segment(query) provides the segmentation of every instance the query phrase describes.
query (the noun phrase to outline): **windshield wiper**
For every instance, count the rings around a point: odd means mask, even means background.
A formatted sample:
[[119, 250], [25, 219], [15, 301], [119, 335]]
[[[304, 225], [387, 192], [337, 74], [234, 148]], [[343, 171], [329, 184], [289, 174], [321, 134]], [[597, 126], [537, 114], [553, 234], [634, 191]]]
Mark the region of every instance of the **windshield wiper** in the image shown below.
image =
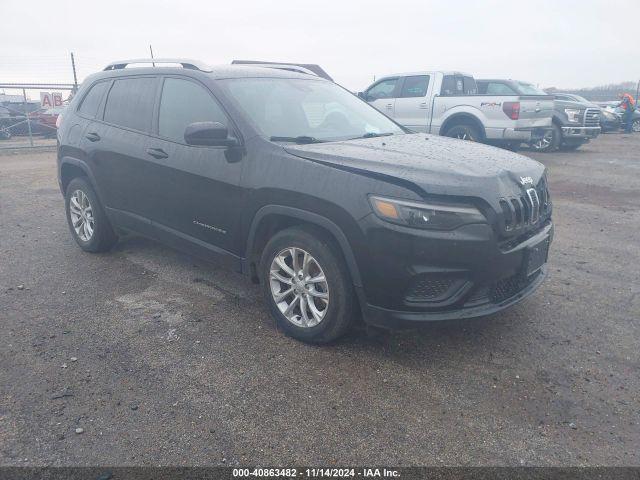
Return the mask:
[[368, 132], [363, 135], [359, 137], [354, 137], [357, 138], [372, 138], [395, 135], [394, 134], [390, 132], [380, 133], [370, 132]]
[[302, 144], [321, 143], [325, 140], [320, 140], [314, 137], [310, 136], [306, 136], [302, 135], [302, 136], [293, 137], [281, 136], [274, 136], [270, 137], [270, 141], [281, 142], [290, 142], [298, 144]]

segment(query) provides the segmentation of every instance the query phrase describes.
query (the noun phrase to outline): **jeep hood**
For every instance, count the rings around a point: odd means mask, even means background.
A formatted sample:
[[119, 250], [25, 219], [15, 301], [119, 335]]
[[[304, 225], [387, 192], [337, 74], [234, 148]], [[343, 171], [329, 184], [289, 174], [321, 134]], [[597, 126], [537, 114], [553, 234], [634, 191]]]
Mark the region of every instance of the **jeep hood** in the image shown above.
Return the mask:
[[509, 151], [476, 143], [426, 134], [406, 134], [364, 139], [302, 145], [285, 145], [285, 150], [292, 155], [364, 175], [382, 177], [388, 182], [404, 184], [411, 183], [427, 194], [473, 196], [488, 199], [493, 199], [522, 191], [521, 177], [530, 177], [536, 185], [544, 173], [545, 167], [538, 162]]

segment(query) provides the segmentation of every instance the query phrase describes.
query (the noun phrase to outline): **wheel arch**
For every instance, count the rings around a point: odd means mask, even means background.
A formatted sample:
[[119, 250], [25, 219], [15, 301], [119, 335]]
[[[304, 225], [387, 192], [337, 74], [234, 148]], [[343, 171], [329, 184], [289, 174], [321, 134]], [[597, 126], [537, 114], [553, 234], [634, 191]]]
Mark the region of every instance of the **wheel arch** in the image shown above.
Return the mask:
[[277, 232], [292, 226], [309, 225], [324, 231], [333, 239], [339, 248], [347, 265], [353, 283], [357, 288], [362, 286], [360, 272], [351, 246], [346, 236], [340, 227], [335, 223], [322, 215], [298, 208], [280, 205], [267, 205], [260, 208], [253, 217], [249, 231], [243, 265], [243, 271], [257, 281], [257, 262], [259, 258], [259, 254], [270, 238]]
[[59, 181], [63, 196], [66, 192], [66, 188], [73, 178], [82, 177], [86, 177], [89, 181], [96, 192], [98, 194], [95, 180], [88, 167], [84, 162], [71, 157], [63, 157], [60, 162], [59, 173]]
[[455, 113], [447, 118], [443, 123], [439, 131], [439, 135], [445, 135], [447, 131], [455, 125], [471, 125], [477, 128], [483, 140], [487, 139], [486, 138], [486, 133], [484, 125], [478, 117], [470, 113], [464, 112]]

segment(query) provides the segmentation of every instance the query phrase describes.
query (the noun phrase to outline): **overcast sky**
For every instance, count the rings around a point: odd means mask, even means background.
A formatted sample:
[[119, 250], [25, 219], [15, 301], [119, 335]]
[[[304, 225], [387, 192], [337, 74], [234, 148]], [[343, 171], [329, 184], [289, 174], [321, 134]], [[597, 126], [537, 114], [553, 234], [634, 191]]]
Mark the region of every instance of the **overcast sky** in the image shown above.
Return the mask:
[[460, 0], [452, 1], [416, 0], [376, 1], [326, 0], [322, 1], [286, 0], [255, 1], [241, 0], [162, 1], [78, 0], [40, 1], [0, 0], [0, 81], [72, 82], [69, 52], [75, 52], [80, 80], [115, 59], [148, 57], [148, 45], [152, 44], [156, 56], [196, 58], [210, 64], [228, 63], [234, 59], [250, 59], [318, 63], [339, 83], [353, 90], [363, 90], [375, 77], [391, 73], [435, 69], [454, 69], [469, 72], [479, 78], [488, 76], [526, 80], [544, 87], [583, 87], [640, 79], [640, 0]]

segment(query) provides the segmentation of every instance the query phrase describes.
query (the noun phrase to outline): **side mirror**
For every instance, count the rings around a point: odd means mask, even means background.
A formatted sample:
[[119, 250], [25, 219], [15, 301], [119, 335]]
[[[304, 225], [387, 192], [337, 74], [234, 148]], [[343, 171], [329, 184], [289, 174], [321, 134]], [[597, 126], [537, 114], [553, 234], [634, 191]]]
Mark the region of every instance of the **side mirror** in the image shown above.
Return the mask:
[[358, 92], [357, 95], [360, 98], [366, 101], [368, 100], [368, 97], [366, 92]]
[[228, 128], [219, 122], [210, 122], [195, 122], [188, 125], [185, 130], [184, 135], [185, 142], [190, 145], [207, 146], [225, 146], [230, 147], [238, 144], [237, 139], [228, 137]]

